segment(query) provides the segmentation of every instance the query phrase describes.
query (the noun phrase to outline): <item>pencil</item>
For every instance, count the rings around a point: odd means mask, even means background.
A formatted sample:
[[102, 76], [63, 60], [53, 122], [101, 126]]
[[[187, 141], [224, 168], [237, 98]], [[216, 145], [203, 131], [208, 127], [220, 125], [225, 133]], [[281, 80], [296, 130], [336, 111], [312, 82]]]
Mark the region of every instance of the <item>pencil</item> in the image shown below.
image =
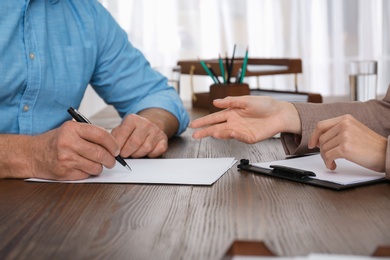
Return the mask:
[[239, 68], [238, 73], [237, 71], [236, 79], [235, 83], [242, 83], [240, 82], [242, 73], [242, 68]]
[[223, 83], [226, 83], [225, 71], [222, 59], [220, 53], [219, 56], [219, 63], [222, 79], [223, 77]]
[[247, 68], [248, 56], [248, 46], [245, 53], [245, 56], [242, 67], [242, 71], [240, 79], [240, 81], [238, 82], [243, 83], [244, 77], [245, 77], [245, 73]]
[[202, 66], [208, 75], [211, 77], [215, 84], [219, 83], [218, 82], [214, 77], [212, 73], [206, 65], [205, 62], [200, 60], [201, 61], [199, 61]]

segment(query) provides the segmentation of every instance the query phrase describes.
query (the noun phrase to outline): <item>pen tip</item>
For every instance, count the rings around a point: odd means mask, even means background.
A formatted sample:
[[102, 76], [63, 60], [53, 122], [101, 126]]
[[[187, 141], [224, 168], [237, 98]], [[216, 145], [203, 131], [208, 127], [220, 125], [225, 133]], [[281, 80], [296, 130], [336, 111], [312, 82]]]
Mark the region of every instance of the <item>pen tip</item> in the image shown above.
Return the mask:
[[129, 167], [131, 166], [126, 165], [125, 167], [130, 171], [131, 171], [133, 170]]

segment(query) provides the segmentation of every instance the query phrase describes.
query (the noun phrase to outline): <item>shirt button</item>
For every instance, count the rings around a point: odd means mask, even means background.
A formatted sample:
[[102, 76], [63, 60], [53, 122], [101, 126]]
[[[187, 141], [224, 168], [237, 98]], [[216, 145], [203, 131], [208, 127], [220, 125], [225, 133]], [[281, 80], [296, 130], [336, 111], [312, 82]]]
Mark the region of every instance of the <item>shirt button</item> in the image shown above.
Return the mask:
[[30, 53], [29, 56], [31, 60], [34, 60], [35, 58], [35, 54], [34, 53]]
[[29, 110], [29, 106], [28, 105], [24, 105], [23, 107], [23, 111], [26, 112]]

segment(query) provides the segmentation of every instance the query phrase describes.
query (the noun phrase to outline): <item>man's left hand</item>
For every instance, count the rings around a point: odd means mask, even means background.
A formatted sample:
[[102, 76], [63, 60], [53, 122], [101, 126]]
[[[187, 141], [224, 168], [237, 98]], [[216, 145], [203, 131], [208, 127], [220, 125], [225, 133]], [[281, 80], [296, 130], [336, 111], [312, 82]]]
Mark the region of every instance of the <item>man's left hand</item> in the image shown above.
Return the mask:
[[135, 114], [131, 114], [126, 116], [120, 125], [113, 129], [111, 133], [117, 141], [120, 147], [120, 155], [125, 158], [129, 157], [136, 158], [147, 156], [153, 158], [161, 155], [168, 149], [168, 137], [158, 126], [147, 119], [141, 116]]

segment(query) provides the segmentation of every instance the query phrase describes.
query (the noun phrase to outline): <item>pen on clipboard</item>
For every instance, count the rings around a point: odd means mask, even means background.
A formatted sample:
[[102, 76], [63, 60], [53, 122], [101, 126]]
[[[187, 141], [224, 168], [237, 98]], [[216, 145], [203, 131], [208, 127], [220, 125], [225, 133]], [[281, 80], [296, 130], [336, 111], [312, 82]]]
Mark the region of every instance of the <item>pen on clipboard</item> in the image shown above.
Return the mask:
[[280, 176], [291, 179], [302, 180], [306, 179], [310, 177], [316, 177], [316, 174], [314, 172], [296, 168], [279, 165], [270, 165], [270, 169], [260, 167], [250, 164], [248, 159], [242, 159], [241, 158], [240, 163], [237, 167], [243, 170], [247, 170], [259, 173], [264, 173], [269, 175]]
[[[76, 109], [75, 109], [72, 107], [71, 107], [66, 111], [78, 122], [83, 123], [92, 124], [89, 120]], [[132, 171], [130, 167], [123, 158], [119, 155], [114, 158], [119, 162], [119, 163], [129, 170]]]

